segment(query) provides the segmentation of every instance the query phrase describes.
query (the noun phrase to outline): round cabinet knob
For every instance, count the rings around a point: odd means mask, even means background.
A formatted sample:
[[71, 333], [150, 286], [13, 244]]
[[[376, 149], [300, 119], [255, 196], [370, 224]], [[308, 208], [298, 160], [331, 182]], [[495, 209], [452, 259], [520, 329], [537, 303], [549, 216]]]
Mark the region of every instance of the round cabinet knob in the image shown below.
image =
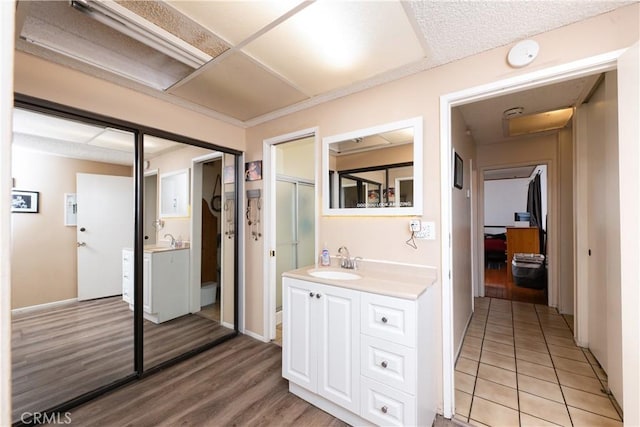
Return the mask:
[[387, 406], [383, 406], [381, 409], [381, 410], [385, 415], [388, 411], [388, 410]]
[[386, 317], [382, 317], [381, 319], [382, 323], [386, 323], [385, 324], [389, 321], [388, 320]]
[[319, 299], [321, 298], [321, 294], [317, 293], [319, 294], [316, 294], [316, 298]]
[[310, 297], [314, 297], [315, 294], [312, 292], [310, 292], [309, 295]]
[[387, 361], [383, 361], [382, 363], [381, 361], [381, 365], [383, 368], [387, 368], [388, 364]]
[[86, 228], [85, 227], [81, 227], [79, 231], [82, 232], [86, 231]]

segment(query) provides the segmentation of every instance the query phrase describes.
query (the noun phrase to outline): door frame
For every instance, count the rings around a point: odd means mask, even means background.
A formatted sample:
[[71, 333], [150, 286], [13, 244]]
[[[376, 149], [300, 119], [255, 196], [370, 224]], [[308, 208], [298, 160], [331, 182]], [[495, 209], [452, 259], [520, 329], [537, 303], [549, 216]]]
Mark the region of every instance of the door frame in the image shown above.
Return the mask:
[[[451, 276], [452, 272], [452, 248], [451, 244], [452, 228], [452, 199], [450, 190], [452, 185], [452, 160], [451, 109], [458, 106], [507, 94], [543, 86], [584, 76], [616, 69], [618, 59], [626, 49], [620, 49], [615, 51], [589, 57], [564, 64], [546, 68], [445, 94], [440, 97], [440, 153], [441, 189], [440, 193], [441, 215], [441, 260], [442, 300], [442, 332], [443, 413], [446, 418], [452, 418], [455, 411], [455, 396], [454, 375], [455, 353], [453, 335], [453, 293]], [[586, 326], [587, 301], [584, 297], [582, 283], [574, 283], [576, 289], [576, 335], [580, 335]], [[471, 243], [477, 246], [477, 241]]]
[[[275, 203], [274, 198], [276, 185], [276, 155], [275, 146], [279, 144], [293, 141], [307, 137], [314, 137], [314, 150], [316, 154], [315, 158], [320, 158], [319, 151], [320, 147], [318, 127], [312, 127], [263, 140], [264, 214], [264, 240], [263, 273], [263, 340], [267, 342], [275, 339], [276, 335], [276, 260], [275, 256], [276, 244], [276, 222]], [[316, 201], [314, 221], [316, 225], [315, 230], [315, 240], [318, 241], [319, 235], [318, 225], [319, 221], [319, 189], [317, 184], [320, 178], [320, 170], [317, 166], [314, 174], [316, 183], [314, 192]], [[317, 257], [317, 246], [315, 249]]]

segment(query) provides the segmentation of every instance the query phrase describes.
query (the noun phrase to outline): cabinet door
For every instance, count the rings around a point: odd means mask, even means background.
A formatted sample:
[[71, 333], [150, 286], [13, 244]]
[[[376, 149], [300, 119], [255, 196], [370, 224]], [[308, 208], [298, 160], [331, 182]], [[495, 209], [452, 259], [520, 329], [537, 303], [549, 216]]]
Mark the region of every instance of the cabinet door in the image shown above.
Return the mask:
[[319, 311], [317, 336], [318, 340], [318, 394], [335, 403], [354, 412], [359, 413], [360, 344], [360, 333], [359, 329], [360, 309], [359, 292], [346, 289], [319, 285], [314, 298], [316, 307]]
[[317, 292], [314, 284], [290, 278], [283, 278], [283, 344], [282, 367], [283, 377], [313, 392], [317, 390], [317, 357], [316, 350], [317, 338], [312, 330], [314, 326], [314, 308], [318, 303], [315, 297]]

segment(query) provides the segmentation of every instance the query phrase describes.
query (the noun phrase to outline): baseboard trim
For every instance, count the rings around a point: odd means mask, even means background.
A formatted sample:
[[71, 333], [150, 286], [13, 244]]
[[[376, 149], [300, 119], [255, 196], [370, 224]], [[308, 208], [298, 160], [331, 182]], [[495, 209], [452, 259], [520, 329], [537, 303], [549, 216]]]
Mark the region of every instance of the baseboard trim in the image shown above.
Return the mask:
[[456, 350], [454, 360], [458, 361], [457, 360], [459, 356], [463, 346], [465, 337], [473, 317], [474, 312], [472, 311], [469, 316], [466, 323], [462, 337], [462, 338]]
[[267, 339], [261, 335], [258, 334], [249, 330], [245, 329], [242, 333], [250, 337], [260, 341], [263, 342], [267, 343], [271, 341]]
[[33, 312], [57, 307], [66, 305], [77, 302], [78, 300], [76, 297], [71, 299], [63, 300], [47, 303], [30, 306], [13, 309], [11, 311], [12, 315], [17, 314], [21, 314]]
[[235, 329], [235, 325], [227, 322], [222, 321], [224, 322], [221, 322], [221, 325], [227, 328], [231, 329]]

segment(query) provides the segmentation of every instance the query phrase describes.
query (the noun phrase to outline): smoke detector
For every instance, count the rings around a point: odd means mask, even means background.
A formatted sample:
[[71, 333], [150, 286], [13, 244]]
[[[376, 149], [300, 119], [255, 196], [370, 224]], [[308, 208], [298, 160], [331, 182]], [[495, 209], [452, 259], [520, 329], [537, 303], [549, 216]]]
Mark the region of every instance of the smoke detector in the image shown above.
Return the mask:
[[522, 107], [515, 107], [507, 109], [503, 113], [503, 118], [507, 120], [512, 119], [512, 118], [521, 116], [523, 114], [524, 108]]
[[533, 40], [524, 40], [519, 42], [510, 49], [507, 58], [509, 65], [515, 68], [521, 68], [531, 63], [537, 56], [539, 52], [539, 44]]

